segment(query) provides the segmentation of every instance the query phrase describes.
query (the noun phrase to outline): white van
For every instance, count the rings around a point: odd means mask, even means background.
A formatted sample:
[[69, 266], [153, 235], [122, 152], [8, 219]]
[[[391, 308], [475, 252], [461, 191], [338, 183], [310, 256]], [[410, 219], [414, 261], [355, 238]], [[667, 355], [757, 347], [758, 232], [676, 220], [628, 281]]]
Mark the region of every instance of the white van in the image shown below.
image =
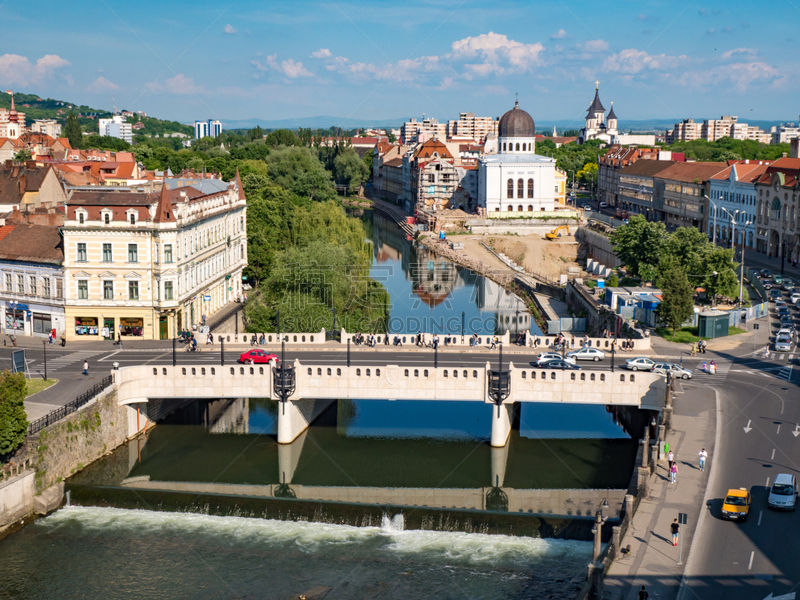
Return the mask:
[[797, 488], [797, 484], [795, 476], [790, 474], [778, 474], [769, 492], [768, 503], [768, 507], [773, 509], [790, 510], [794, 510], [796, 505]]

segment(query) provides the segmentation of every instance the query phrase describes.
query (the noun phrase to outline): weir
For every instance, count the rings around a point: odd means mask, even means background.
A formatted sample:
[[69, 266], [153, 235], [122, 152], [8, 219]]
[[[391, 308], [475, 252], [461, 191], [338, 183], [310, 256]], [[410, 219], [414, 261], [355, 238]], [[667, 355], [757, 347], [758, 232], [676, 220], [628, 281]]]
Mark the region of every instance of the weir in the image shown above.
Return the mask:
[[[153, 367], [135, 366], [115, 369], [113, 373], [120, 405], [137, 406], [147, 414], [146, 405], [155, 399], [250, 398], [281, 398], [278, 422], [278, 442], [284, 444], [291, 443], [336, 399], [446, 401], [474, 401], [493, 405], [491, 446], [505, 446], [512, 426], [513, 405], [518, 402], [564, 403], [626, 406], [657, 411], [662, 409], [665, 396], [665, 380], [657, 374], [640, 372], [566, 371], [517, 367], [512, 363], [501, 373], [493, 372], [488, 362], [484, 367], [439, 368], [426, 365], [402, 367], [395, 365], [353, 366], [304, 365], [295, 359], [291, 372], [291, 389], [280, 390], [280, 370], [267, 365]], [[501, 379], [503, 388], [502, 394], [496, 387]]]

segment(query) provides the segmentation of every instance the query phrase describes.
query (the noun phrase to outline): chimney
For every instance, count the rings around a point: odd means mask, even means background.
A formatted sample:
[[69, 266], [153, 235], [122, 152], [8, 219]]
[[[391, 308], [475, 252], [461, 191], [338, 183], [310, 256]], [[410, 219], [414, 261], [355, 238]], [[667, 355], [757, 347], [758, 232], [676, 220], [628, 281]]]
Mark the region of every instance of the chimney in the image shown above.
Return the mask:
[[25, 163], [25, 167], [29, 169], [35, 169], [36, 167], [36, 161], [32, 160], [30, 161], [26, 161]]
[[24, 173], [20, 175], [19, 180], [19, 191], [20, 195], [24, 195], [26, 188], [26, 177]]

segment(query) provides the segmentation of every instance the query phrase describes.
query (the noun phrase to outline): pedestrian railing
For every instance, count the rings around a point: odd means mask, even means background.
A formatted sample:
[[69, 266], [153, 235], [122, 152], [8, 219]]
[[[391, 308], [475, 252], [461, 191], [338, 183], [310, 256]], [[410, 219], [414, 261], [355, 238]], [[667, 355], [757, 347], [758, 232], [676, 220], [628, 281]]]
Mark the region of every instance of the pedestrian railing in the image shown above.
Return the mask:
[[109, 375], [70, 402], [29, 424], [28, 431], [28, 435], [32, 435], [47, 427], [79, 409], [112, 385], [114, 379]]

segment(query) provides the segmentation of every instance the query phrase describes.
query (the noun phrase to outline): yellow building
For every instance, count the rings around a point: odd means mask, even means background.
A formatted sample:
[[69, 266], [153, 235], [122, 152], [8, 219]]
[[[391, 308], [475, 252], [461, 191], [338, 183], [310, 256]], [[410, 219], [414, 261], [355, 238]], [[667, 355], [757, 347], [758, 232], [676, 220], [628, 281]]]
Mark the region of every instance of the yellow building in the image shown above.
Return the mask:
[[555, 201], [563, 205], [566, 204], [567, 173], [556, 166], [555, 173]]
[[66, 333], [68, 339], [169, 339], [183, 329], [202, 324], [203, 320], [242, 295], [242, 270], [247, 265], [246, 242], [246, 201], [238, 174], [235, 181], [205, 180], [197, 184], [170, 189], [167, 182], [158, 194], [103, 188], [90, 191], [72, 191], [66, 203], [66, 217], [63, 229], [66, 312]]

